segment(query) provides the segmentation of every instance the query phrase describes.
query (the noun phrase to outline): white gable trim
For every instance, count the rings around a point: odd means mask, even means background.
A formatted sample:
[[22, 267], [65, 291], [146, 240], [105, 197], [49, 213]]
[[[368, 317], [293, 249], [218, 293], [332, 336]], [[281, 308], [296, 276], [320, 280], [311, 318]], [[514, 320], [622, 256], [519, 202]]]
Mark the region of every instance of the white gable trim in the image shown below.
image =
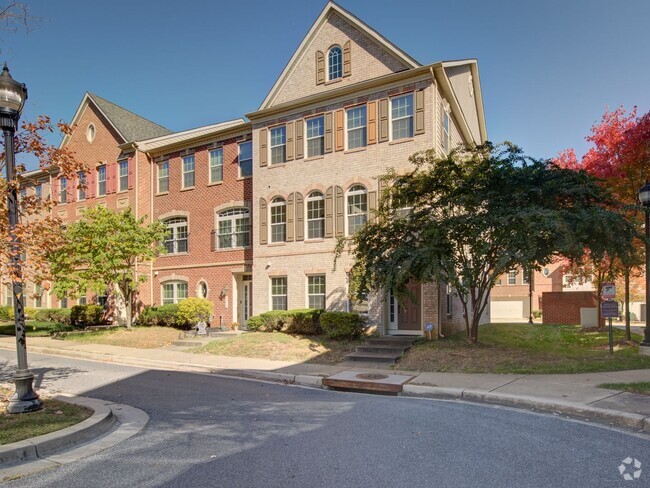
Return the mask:
[[294, 70], [298, 61], [302, 56], [305, 51], [332, 13], [336, 13], [342, 17], [361, 32], [378, 43], [390, 54], [401, 61], [407, 66], [411, 68], [419, 67], [422, 65], [369, 26], [333, 1], [329, 1], [306, 35], [297, 49], [292, 56], [259, 108], [258, 111], [268, 108], [277, 96], [281, 88]]
[[[93, 99], [87, 91], [83, 97], [81, 102], [70, 124], [71, 127], [74, 128], [83, 115], [90, 101], [92, 101], [95, 107], [110, 125], [123, 140], [126, 143], [126, 139], [124, 136], [117, 128], [101, 109], [98, 105]], [[59, 149], [61, 149], [66, 145], [69, 140], [71, 135], [66, 134], [59, 145]]]

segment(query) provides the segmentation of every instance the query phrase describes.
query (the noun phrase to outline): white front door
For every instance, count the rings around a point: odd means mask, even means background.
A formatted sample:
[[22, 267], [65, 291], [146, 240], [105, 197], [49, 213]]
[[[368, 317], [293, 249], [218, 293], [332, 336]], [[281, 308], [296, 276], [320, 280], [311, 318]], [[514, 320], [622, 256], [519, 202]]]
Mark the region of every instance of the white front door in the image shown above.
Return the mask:
[[246, 280], [247, 276], [245, 276], [242, 281], [240, 287], [238, 301], [238, 322], [240, 325], [245, 327], [250, 316], [252, 308], [252, 283], [250, 280]]

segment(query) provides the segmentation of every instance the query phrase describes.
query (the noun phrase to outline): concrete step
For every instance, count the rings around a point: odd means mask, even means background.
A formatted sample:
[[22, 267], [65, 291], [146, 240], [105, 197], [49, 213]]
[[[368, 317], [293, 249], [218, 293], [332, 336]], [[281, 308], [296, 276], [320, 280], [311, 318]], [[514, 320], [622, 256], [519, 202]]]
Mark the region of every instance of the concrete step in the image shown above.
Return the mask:
[[355, 348], [357, 352], [375, 352], [389, 354], [394, 354], [400, 356], [409, 348], [408, 346], [394, 345], [363, 344]]
[[344, 356], [345, 360], [359, 361], [376, 362], [386, 363], [393, 364], [400, 355], [374, 352], [353, 352]]
[[369, 345], [388, 346], [395, 346], [404, 348], [408, 349], [412, 344], [415, 340], [415, 338], [404, 338], [393, 336], [383, 336], [383, 337], [368, 339], [365, 343]]

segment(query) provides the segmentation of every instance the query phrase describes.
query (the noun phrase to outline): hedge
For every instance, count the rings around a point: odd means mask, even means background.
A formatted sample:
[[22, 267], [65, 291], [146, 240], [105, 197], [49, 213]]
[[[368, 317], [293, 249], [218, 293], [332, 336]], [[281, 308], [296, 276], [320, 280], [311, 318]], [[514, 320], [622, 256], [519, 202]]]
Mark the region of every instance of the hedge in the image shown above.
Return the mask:
[[324, 311], [320, 309], [297, 309], [293, 310], [279, 310], [266, 312], [249, 318], [247, 323], [248, 329], [252, 331], [269, 332], [277, 331], [291, 334], [310, 335], [320, 335], [322, 331], [319, 318]]
[[87, 326], [100, 325], [104, 323], [104, 309], [102, 306], [93, 304], [89, 304], [85, 305], [77, 305], [72, 307], [70, 317], [70, 322], [73, 327], [83, 327]]
[[325, 334], [330, 338], [336, 340], [351, 340], [358, 339], [363, 333], [366, 326], [366, 318], [358, 313], [348, 312], [325, 312], [320, 315], [320, 320], [321, 326]]
[[141, 326], [152, 326], [173, 327], [184, 326], [187, 324], [179, 324], [178, 315], [178, 304], [166, 304], [168, 305], [156, 306], [148, 306], [143, 309], [136, 321], [136, 325]]
[[38, 321], [47, 322], [55, 322], [63, 324], [70, 324], [70, 320], [71, 310], [64, 308], [54, 308], [52, 309], [36, 309], [33, 319]]

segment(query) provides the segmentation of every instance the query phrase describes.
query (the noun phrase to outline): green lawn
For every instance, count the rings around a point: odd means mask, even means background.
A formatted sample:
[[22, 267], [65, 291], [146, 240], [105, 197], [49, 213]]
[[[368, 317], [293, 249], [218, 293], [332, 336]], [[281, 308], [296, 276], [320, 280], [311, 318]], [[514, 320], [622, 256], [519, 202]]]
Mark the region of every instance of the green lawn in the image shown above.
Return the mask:
[[[52, 329], [57, 328], [59, 324], [51, 322], [26, 321], [26, 332], [28, 336], [49, 336]], [[0, 335], [15, 335], [15, 326], [13, 322], [9, 323], [4, 323], [0, 324]]]
[[335, 364], [343, 361], [343, 355], [353, 351], [355, 346], [364, 341], [347, 342], [343, 341], [334, 341], [321, 336], [302, 336], [276, 332], [251, 332], [244, 334], [211, 342], [199, 348], [192, 349], [191, 352], [197, 353], [288, 361], [301, 361], [318, 364]]
[[156, 348], [169, 346], [171, 342], [178, 339], [181, 331], [173, 328], [165, 327], [134, 327], [128, 331], [125, 327], [113, 327], [107, 329], [84, 332], [70, 332], [65, 334], [61, 338], [68, 341], [112, 345], [125, 347], [142, 348], [146, 349], [151, 348]]
[[50, 399], [44, 398], [44, 408], [38, 411], [22, 414], [6, 414], [6, 406], [13, 393], [13, 388], [0, 387], [0, 445], [11, 443], [52, 432], [78, 423], [89, 417], [93, 413], [89, 409], [75, 405]]
[[[480, 327], [478, 345], [467, 344], [465, 332], [437, 341], [416, 343], [396, 367], [405, 370], [474, 373], [513, 373], [528, 374], [577, 373], [650, 368], [650, 357], [638, 355], [638, 344], [625, 342], [624, 331], [614, 329], [615, 351], [613, 357], [609, 355], [607, 331], [583, 330], [578, 326], [511, 324], [492, 324]], [[641, 341], [641, 336], [633, 335], [635, 341]]]
[[598, 387], [603, 388], [617, 390], [639, 394], [650, 395], [650, 382], [632, 382], [630, 383], [607, 383], [598, 385]]

